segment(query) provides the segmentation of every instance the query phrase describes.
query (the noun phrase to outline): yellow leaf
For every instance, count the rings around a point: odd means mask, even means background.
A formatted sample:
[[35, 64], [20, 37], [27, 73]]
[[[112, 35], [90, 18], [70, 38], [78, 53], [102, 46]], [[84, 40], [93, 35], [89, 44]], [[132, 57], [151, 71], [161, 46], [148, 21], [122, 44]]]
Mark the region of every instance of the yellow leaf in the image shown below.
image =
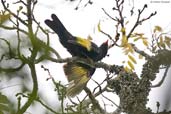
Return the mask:
[[126, 21], [125, 25], [127, 25], [129, 22], [130, 21]]
[[144, 33], [133, 33], [135, 34], [131, 34], [131, 37], [143, 37]]
[[131, 64], [133, 63], [129, 61], [127, 62], [129, 66], [133, 71], [135, 69], [133, 64]]
[[0, 24], [1, 24], [10, 19], [10, 13], [6, 14], [0, 14]]
[[101, 31], [100, 22], [100, 20], [97, 26], [99, 33]]
[[143, 38], [142, 40], [144, 45], [147, 47], [148, 47], [148, 43], [149, 44], [146, 38]]
[[138, 40], [142, 38], [140, 37], [138, 37], [134, 39], [134, 42], [138, 41]]
[[164, 41], [162, 36], [160, 37], [159, 46], [160, 46], [165, 49], [166, 48], [165, 45]]
[[163, 31], [161, 30], [163, 29], [159, 26], [155, 26], [154, 28], [154, 32], [158, 31], [159, 32]]
[[122, 52], [126, 55], [128, 55], [129, 51], [128, 49], [124, 49], [124, 52]]
[[130, 37], [131, 38], [133, 38], [138, 37], [134, 34], [131, 34]]
[[138, 64], [137, 63], [134, 57], [129, 54], [128, 57], [134, 64]]
[[171, 37], [165, 36], [165, 40], [170, 41], [171, 41]]
[[129, 52], [133, 53], [134, 51], [134, 50], [131, 44], [127, 43], [127, 45]]
[[163, 41], [163, 37], [161, 35], [160, 39], [160, 43], [163, 44], [164, 42]]
[[127, 72], [131, 72], [131, 69], [126, 66], [125, 68], [124, 66], [124, 70]]
[[164, 41], [166, 45], [170, 48], [171, 48], [171, 38], [167, 36], [165, 36], [165, 41]]
[[128, 53], [134, 53], [134, 50], [131, 44], [127, 43], [128, 44], [125, 44], [123, 48], [125, 56], [126, 55], [128, 55]]
[[128, 42], [126, 35], [123, 35], [121, 42], [121, 46], [123, 46], [127, 44]]
[[91, 41], [93, 39], [89, 34], [87, 38], [87, 39]]
[[130, 67], [133, 71], [135, 69], [133, 63], [132, 65], [131, 61], [128, 61], [129, 68]]
[[164, 50], [166, 48], [165, 44], [163, 44], [165, 43], [161, 44], [161, 46]]
[[136, 35], [142, 37], [144, 34], [145, 33], [135, 33]]
[[143, 57], [140, 53], [139, 55], [139, 59], [143, 59]]

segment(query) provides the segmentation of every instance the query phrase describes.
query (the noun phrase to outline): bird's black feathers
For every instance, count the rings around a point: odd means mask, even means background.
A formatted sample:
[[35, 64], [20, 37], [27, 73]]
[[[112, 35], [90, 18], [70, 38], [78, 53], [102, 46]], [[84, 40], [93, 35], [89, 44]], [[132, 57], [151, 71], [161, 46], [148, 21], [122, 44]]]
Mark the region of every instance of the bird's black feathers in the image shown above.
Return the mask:
[[[102, 46], [99, 47], [94, 43], [89, 40], [90, 39], [85, 39], [78, 37], [73, 36], [71, 33], [69, 33], [62, 23], [55, 14], [52, 14], [51, 16], [52, 20], [46, 19], [48, 20], [45, 20], [46, 25], [48, 26], [58, 35], [60, 43], [65, 47], [72, 56], [78, 56], [78, 57], [87, 59], [91, 61], [96, 62], [100, 60], [106, 56], [107, 55], [108, 47], [108, 41], [105, 42], [100, 45]], [[71, 62], [64, 64], [64, 72], [69, 82], [69, 86], [67, 89], [67, 95], [72, 97], [81, 92], [86, 85], [89, 80], [95, 71], [95, 68], [90, 66], [85, 63]]]
[[55, 14], [52, 14], [52, 20], [47, 19], [45, 22], [54, 32], [58, 34], [59, 38], [60, 41], [63, 46], [69, 51], [72, 56], [76, 56], [80, 57], [89, 58], [95, 61], [99, 61], [100, 60], [104, 57], [106, 56], [108, 48], [108, 44], [109, 43], [105, 42], [99, 47], [94, 43], [92, 42], [88, 39], [84, 39], [77, 37], [76, 37], [69, 33], [62, 23]]

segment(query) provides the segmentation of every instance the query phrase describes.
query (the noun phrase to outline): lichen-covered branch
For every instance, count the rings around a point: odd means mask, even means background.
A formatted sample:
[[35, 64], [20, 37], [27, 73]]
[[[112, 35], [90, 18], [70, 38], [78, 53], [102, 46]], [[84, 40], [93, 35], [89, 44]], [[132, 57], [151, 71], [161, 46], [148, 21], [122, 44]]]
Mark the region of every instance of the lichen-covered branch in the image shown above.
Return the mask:
[[167, 74], [170, 67], [170, 65], [166, 67], [163, 77], [162, 77], [161, 81], [160, 81], [156, 84], [151, 86], [151, 88], [160, 87], [163, 83], [166, 78], [166, 76], [169, 74]]

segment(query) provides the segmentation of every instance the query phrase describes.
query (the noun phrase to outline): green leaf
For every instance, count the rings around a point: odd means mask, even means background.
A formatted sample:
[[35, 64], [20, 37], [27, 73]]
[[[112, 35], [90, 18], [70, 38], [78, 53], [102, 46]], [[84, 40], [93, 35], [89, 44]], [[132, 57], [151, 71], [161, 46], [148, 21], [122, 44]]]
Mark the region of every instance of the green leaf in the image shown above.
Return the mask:
[[9, 111], [9, 105], [8, 107], [9, 103], [9, 102], [6, 96], [1, 94], [0, 92], [0, 114], [3, 114], [3, 111]]
[[0, 104], [0, 110], [3, 111], [9, 111], [9, 109], [8, 105], [2, 104]]
[[1, 110], [0, 113], [0, 114], [4, 114]]
[[1, 94], [0, 92], [0, 103], [2, 103], [7, 104], [8, 102], [8, 100], [6, 96]]
[[6, 96], [1, 94], [0, 95], [0, 103], [8, 103], [8, 100]]

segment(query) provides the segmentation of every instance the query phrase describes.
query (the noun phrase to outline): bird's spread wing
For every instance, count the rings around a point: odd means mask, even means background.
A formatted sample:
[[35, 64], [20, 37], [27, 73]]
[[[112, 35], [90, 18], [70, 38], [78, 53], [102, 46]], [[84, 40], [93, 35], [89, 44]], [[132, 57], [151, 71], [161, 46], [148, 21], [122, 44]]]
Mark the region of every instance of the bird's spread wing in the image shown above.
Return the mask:
[[77, 79], [70, 82], [68, 87], [67, 90], [67, 96], [73, 97], [80, 93], [84, 88], [89, 80], [89, 77], [88, 79], [86, 75], [82, 75], [84, 76], [80, 77]]
[[64, 67], [64, 72], [67, 77], [68, 81], [69, 81], [69, 85], [67, 89], [67, 96], [73, 97], [81, 92], [86, 85], [90, 78], [90, 74], [89, 71], [90, 73], [89, 69], [83, 67], [78, 64], [70, 62], [70, 63], [65, 64]]

